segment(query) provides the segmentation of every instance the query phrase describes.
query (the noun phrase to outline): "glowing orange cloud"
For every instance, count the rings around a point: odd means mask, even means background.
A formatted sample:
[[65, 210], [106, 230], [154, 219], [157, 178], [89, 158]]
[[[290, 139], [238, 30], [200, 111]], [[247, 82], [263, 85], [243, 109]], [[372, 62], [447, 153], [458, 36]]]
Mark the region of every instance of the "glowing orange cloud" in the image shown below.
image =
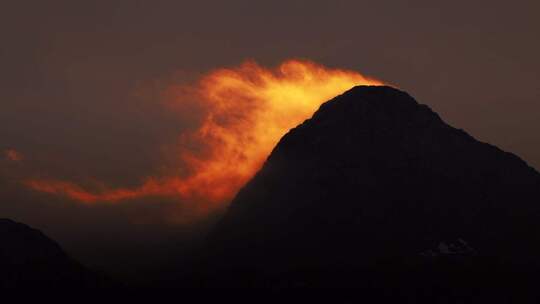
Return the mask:
[[9, 149], [5, 151], [5, 158], [10, 161], [22, 161], [24, 157], [23, 156], [21, 153], [13, 149]]
[[115, 202], [147, 196], [171, 196], [202, 204], [204, 209], [222, 205], [233, 197], [238, 190], [261, 166], [265, 159], [281, 137], [289, 130], [311, 116], [322, 103], [356, 85], [380, 85], [381, 82], [367, 78], [355, 72], [328, 68], [309, 61], [297, 60], [289, 60], [272, 69], [265, 68], [254, 62], [246, 62], [238, 67], [215, 70], [202, 77], [194, 86], [176, 86], [169, 89], [178, 93], [173, 103], [181, 105], [186, 101], [185, 92], [190, 92], [206, 111], [199, 129], [179, 136], [178, 156], [185, 168], [184, 176], [168, 177], [149, 177], [140, 187], [132, 189], [109, 189], [105, 187], [92, 192], [84, 189], [72, 182], [44, 180], [30, 180], [25, 183], [34, 190], [65, 196], [84, 203]]

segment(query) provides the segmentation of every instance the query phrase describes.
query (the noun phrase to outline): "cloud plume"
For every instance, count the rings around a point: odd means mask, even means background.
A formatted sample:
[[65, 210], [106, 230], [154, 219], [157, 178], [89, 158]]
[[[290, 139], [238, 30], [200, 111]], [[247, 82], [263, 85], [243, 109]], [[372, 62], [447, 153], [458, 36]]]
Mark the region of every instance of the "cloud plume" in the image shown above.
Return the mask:
[[[357, 72], [330, 68], [306, 60], [288, 60], [273, 68], [266, 68], [252, 61], [248, 61], [236, 67], [213, 70], [203, 76], [193, 84], [179, 84], [168, 87], [162, 95], [167, 96], [166, 106], [179, 110], [186, 109], [186, 103], [194, 101], [202, 111], [200, 125], [192, 130], [179, 134], [173, 150], [177, 161], [183, 170], [175, 175], [152, 176], [146, 177], [140, 186], [132, 188], [112, 188], [98, 181], [92, 189], [85, 188], [73, 181], [46, 179], [29, 179], [24, 183], [33, 190], [67, 197], [75, 201], [87, 204], [112, 203], [146, 197], [171, 197], [196, 204], [198, 209], [209, 211], [221, 207], [233, 197], [238, 190], [260, 167], [272, 149], [284, 133], [311, 116], [323, 102], [356, 85], [380, 85], [379, 81], [365, 77]], [[12, 153], [11, 157], [17, 160], [17, 153]]]

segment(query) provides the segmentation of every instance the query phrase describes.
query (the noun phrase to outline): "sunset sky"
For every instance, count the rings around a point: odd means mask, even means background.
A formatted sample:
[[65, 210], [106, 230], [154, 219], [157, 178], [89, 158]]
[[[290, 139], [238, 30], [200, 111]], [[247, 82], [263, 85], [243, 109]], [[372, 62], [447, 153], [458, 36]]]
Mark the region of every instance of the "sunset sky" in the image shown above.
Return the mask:
[[[182, 177], [201, 167], [185, 165], [188, 156], [210, 164], [206, 145], [188, 136], [199, 136], [207, 113], [230, 117], [242, 113], [265, 122], [270, 116], [246, 110], [250, 105], [239, 100], [263, 102], [269, 99], [255, 86], [256, 97], [234, 94], [239, 110], [215, 110], [212, 97], [200, 97], [216, 88], [214, 83], [204, 82], [224, 72], [234, 72], [251, 85], [263, 82], [254, 79], [267, 72], [283, 91], [281, 65], [292, 58], [321, 69], [328, 75], [310, 71], [318, 78], [308, 85], [292, 81], [294, 87], [304, 89], [301, 94], [285, 94], [279, 100], [300, 96], [299, 100], [308, 100], [313, 92], [320, 97], [308, 111], [295, 116], [293, 127], [325, 100], [347, 89], [349, 84], [381, 81], [404, 90], [436, 111], [451, 125], [464, 129], [478, 139], [517, 154], [535, 168], [540, 168], [540, 56], [540, 1], [339, 1], [203, 1], [7, 1], [0, 13], [0, 59], [2, 88], [0, 97], [0, 216], [21, 221], [41, 229], [86, 263], [104, 265], [130, 251], [140, 251], [142, 256], [147, 245], [181, 248], [212, 219], [211, 211], [200, 218], [201, 203], [226, 200], [235, 193], [229, 189], [205, 197], [185, 195], [139, 196], [113, 204], [83, 204], [59, 191], [37, 191], [28, 186], [28, 180], [55, 180], [86, 189], [137, 189], [151, 177]], [[230, 184], [237, 190], [265, 157], [258, 150], [256, 160]], [[262, 133], [252, 127], [269, 129], [258, 124], [236, 125], [229, 134], [251, 137]], [[346, 72], [345, 81], [325, 91], [312, 91], [332, 79], [342, 78]], [[256, 141], [252, 149], [263, 145], [266, 152], [288, 122], [269, 140]], [[257, 72], [244, 70], [246, 62], [256, 64]], [[290, 113], [298, 109], [289, 107], [274, 113]]]

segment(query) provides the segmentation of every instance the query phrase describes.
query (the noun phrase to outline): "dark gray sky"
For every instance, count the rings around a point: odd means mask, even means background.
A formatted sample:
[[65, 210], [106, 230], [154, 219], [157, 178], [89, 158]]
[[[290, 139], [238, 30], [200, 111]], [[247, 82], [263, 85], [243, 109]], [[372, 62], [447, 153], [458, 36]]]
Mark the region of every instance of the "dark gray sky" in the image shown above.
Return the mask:
[[[160, 148], [193, 122], [192, 113], [172, 114], [159, 104], [159, 89], [171, 83], [181, 82], [218, 67], [236, 65], [247, 59], [253, 59], [264, 65], [274, 65], [287, 58], [301, 57], [332, 67], [352, 69], [396, 85], [430, 106], [452, 125], [464, 129], [477, 138], [517, 154], [534, 167], [540, 168], [540, 38], [540, 1], [521, 1], [338, 1], [266, 1], [156, 1], [8, 1], [3, 3], [0, 15], [0, 150], [15, 149], [25, 156], [24, 163], [3, 162], [0, 168], [0, 217], [11, 217], [42, 229], [87, 262], [99, 264], [100, 254], [91, 253], [99, 249], [102, 255], [114, 251], [120, 257], [129, 248], [139, 248], [132, 241], [166, 243], [180, 228], [165, 227], [153, 221], [133, 223], [131, 215], [142, 213], [151, 218], [166, 206], [167, 202], [92, 208], [73, 206], [71, 202], [24, 191], [15, 185], [13, 171], [70, 179], [97, 178], [119, 186], [135, 185], [144, 176], [159, 169], [162, 157]], [[108, 232], [105, 246], [101, 242], [104, 231]], [[115, 250], [111, 244], [121, 244]]]

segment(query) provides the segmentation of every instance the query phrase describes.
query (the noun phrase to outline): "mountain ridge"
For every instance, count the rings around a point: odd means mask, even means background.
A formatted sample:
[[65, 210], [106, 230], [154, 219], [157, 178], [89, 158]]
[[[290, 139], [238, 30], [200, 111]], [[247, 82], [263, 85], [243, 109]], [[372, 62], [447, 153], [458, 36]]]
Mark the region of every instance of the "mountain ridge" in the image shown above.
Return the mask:
[[[411, 256], [441, 240], [464, 238], [481, 253], [517, 263], [537, 262], [536, 257], [540, 252], [531, 235], [539, 236], [540, 228], [536, 220], [540, 214], [537, 202], [540, 197], [540, 174], [516, 155], [477, 140], [466, 132], [446, 124], [439, 115], [404, 92], [394, 88], [382, 86], [358, 86], [324, 103], [313, 116], [283, 136], [270, 155], [261, 170], [241, 189], [210, 239], [210, 249], [229, 268], [248, 268], [260, 272], [279, 272], [299, 268], [353, 268], [374, 263], [382, 258]], [[358, 238], [370, 245], [365, 247], [352, 241]]]
[[0, 289], [53, 290], [68, 288], [73, 289], [99, 288], [116, 286], [109, 278], [88, 269], [67, 255], [58, 243], [49, 238], [39, 230], [33, 228], [25, 224], [19, 223], [10, 219], [0, 219], [0, 275]]

